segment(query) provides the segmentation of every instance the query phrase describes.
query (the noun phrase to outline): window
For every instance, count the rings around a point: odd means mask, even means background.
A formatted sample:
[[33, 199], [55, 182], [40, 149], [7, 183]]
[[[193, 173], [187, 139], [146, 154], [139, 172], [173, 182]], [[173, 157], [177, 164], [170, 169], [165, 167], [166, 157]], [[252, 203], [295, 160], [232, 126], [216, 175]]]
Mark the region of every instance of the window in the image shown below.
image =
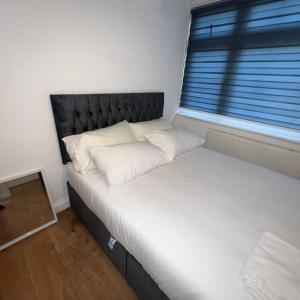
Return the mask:
[[250, 1], [233, 1], [213, 6], [193, 10], [188, 50], [180, 106], [186, 108], [279, 126], [292, 129], [300, 130], [300, 0], [295, 0], [256, 0]]

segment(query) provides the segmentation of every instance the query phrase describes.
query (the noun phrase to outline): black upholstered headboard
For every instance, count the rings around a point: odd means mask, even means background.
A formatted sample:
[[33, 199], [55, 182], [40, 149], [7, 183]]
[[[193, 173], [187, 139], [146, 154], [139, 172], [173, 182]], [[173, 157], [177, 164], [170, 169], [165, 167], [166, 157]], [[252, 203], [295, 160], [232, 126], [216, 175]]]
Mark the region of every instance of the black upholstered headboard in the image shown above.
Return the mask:
[[164, 93], [124, 93], [120, 94], [92, 94], [62, 95], [51, 95], [51, 101], [54, 117], [59, 143], [63, 163], [65, 164], [71, 160], [67, 152], [64, 144], [62, 140], [63, 137], [110, 126], [118, 122], [125, 120], [132, 122], [146, 121], [156, 119], [161, 117], [163, 113], [164, 97]]

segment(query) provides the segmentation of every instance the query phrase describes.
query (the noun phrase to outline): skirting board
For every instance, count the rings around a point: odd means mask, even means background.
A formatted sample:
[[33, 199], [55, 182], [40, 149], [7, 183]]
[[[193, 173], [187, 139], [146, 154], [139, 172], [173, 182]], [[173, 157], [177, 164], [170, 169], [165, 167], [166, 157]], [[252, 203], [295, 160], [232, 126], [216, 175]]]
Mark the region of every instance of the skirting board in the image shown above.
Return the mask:
[[58, 213], [70, 207], [70, 203], [69, 198], [67, 195], [66, 197], [58, 200], [53, 203], [53, 206], [56, 213]]

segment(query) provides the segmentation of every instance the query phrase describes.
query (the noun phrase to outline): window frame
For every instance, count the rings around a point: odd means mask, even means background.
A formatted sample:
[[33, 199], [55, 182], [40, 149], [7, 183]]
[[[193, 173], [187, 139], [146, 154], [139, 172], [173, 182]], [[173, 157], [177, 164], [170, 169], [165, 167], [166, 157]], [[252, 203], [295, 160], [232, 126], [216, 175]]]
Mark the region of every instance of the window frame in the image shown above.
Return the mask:
[[227, 116], [206, 112], [197, 110], [193, 110], [188, 108], [179, 107], [176, 112], [176, 116], [177, 115], [210, 123], [227, 127], [241, 130], [261, 135], [300, 144], [300, 131], [295, 130], [263, 123], [256, 122]]
[[[255, 121], [234, 117], [224, 115], [220, 112], [212, 113], [180, 106], [182, 100], [180, 99], [179, 107], [177, 111], [178, 114], [214, 123], [262, 134], [295, 142], [300, 142], [300, 131], [296, 129]], [[288, 29], [275, 30], [271, 33], [267, 32], [245, 33], [239, 34], [239, 29], [237, 29], [228, 37], [215, 39], [211, 41], [208, 39], [201, 42], [201, 50], [205, 49], [205, 42], [208, 50], [211, 44], [221, 44], [222, 40], [227, 42], [230, 46], [228, 47], [229, 55], [237, 55], [243, 50], [247, 49], [247, 43], [255, 43], [255, 40], [260, 39], [264, 40], [264, 43], [272, 45], [272, 41], [278, 37], [278, 34], [285, 37], [284, 40], [287, 45], [295, 45], [299, 39], [296, 35], [290, 34], [292, 30]], [[193, 14], [197, 14], [198, 11], [202, 13], [214, 9], [225, 8], [235, 6], [242, 10], [242, 19], [245, 12], [242, 5], [254, 2], [249, 0], [238, 0], [234, 1], [230, 0], [223, 1], [202, 7], [196, 7], [191, 10], [190, 27], [192, 23]], [[187, 39], [186, 53], [182, 83], [181, 94], [183, 90], [186, 62], [190, 49], [194, 47], [189, 45], [190, 39], [190, 29]], [[234, 46], [238, 37], [239, 46]], [[234, 65], [230, 65], [230, 69], [234, 68]], [[228, 80], [232, 80], [232, 75], [231, 71], [227, 73], [231, 73], [231, 78]], [[226, 103], [226, 98], [221, 102]], [[249, 12], [249, 6], [245, 9]], [[221, 105], [219, 109], [223, 109]], [[224, 78], [222, 85], [224, 85]]]

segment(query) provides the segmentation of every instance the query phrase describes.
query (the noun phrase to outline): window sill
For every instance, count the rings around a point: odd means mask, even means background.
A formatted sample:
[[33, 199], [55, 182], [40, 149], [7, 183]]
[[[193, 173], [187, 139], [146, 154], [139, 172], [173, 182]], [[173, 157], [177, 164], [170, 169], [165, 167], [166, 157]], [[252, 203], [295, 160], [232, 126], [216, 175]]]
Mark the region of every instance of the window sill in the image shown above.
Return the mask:
[[177, 113], [179, 115], [216, 124], [224, 126], [238, 129], [260, 134], [266, 136], [273, 137], [289, 141], [294, 142], [300, 143], [300, 132], [296, 130], [292, 130], [265, 124], [239, 119], [214, 114], [210, 113], [193, 110], [185, 108], [178, 108]]

